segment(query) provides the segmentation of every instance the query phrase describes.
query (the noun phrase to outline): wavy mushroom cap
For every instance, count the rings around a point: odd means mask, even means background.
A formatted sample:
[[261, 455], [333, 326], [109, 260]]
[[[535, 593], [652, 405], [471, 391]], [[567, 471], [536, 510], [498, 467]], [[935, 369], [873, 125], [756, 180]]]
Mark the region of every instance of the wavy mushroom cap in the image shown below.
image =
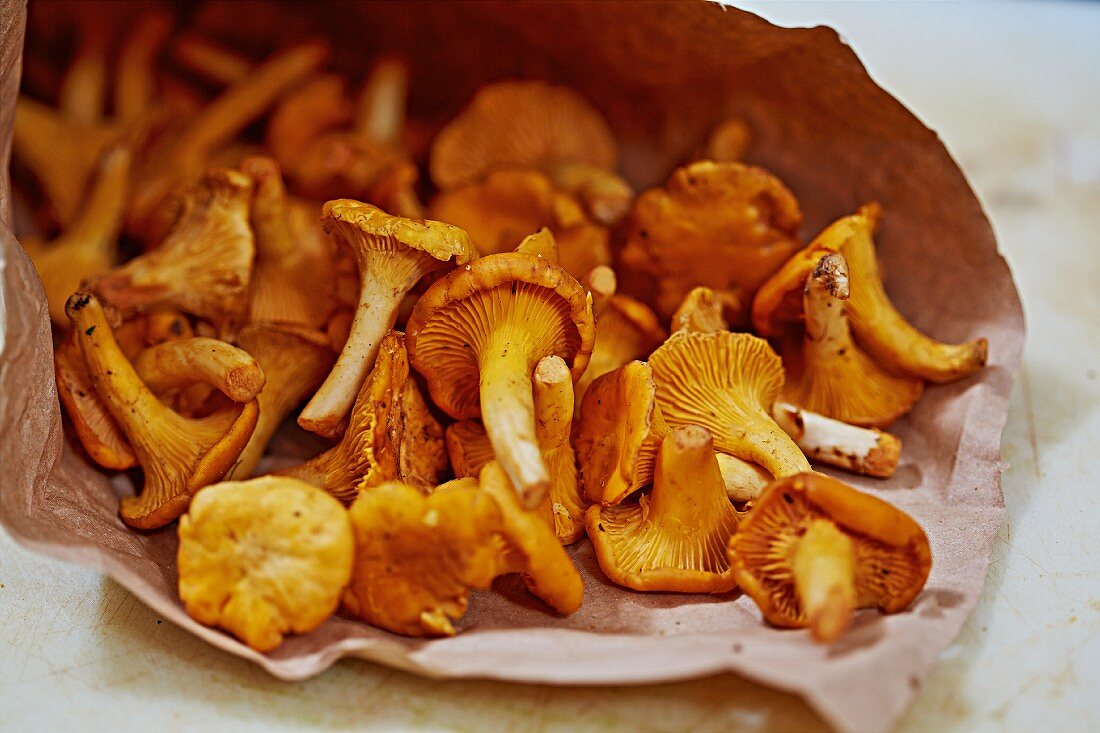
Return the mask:
[[670, 426], [699, 425], [711, 431], [717, 450], [757, 464], [775, 477], [810, 471], [809, 464], [799, 448], [771, 417], [771, 408], [783, 389], [784, 373], [780, 359], [765, 341], [749, 334], [725, 332], [707, 334], [681, 331], [672, 335], [649, 359], [656, 388], [656, 400], [663, 416]]
[[671, 332], [683, 330], [692, 332], [709, 333], [729, 330], [729, 324], [723, 314], [725, 308], [721, 298], [712, 289], [700, 286], [693, 289], [687, 294], [671, 318]]
[[740, 164], [700, 161], [676, 170], [663, 188], [652, 188], [639, 195], [625, 223], [625, 244], [618, 257], [624, 275], [639, 280], [631, 292], [640, 292], [643, 287], [652, 289], [652, 305], [663, 318], [669, 318], [691, 288], [703, 285], [741, 307], [728, 309], [726, 317], [737, 326], [747, 322], [746, 309], [758, 287], [798, 248], [797, 231], [803, 217], [795, 197], [777, 178], [764, 169]]
[[[324, 133], [344, 127], [352, 121], [354, 110], [353, 104], [347, 93], [345, 78], [336, 74], [322, 74], [304, 83], [286, 95], [275, 107], [266, 126], [265, 144], [277, 161], [288, 171], [293, 172], [311, 143]], [[192, 50], [189, 44], [185, 49]]]
[[495, 500], [473, 482], [453, 482], [427, 495], [401, 482], [390, 481], [361, 492], [349, 511], [355, 538], [355, 559], [351, 581], [342, 600], [347, 611], [387, 631], [414, 637], [454, 635], [453, 621], [465, 615], [471, 590], [488, 588], [498, 573], [498, 548], [492, 538], [502, 519]]
[[252, 274], [255, 251], [253, 234], [248, 222], [252, 181], [241, 173], [227, 169], [211, 169], [184, 194], [176, 222], [159, 247], [89, 281], [85, 286], [123, 316], [164, 307], [175, 308], [213, 323], [221, 331], [232, 331], [244, 317], [248, 307], [248, 290]]
[[351, 576], [354, 547], [350, 521], [341, 503], [307, 483], [287, 478], [263, 477], [249, 481], [217, 483], [200, 491], [179, 523], [179, 593], [189, 616], [206, 625], [222, 627], [259, 652], [274, 650], [288, 633], [303, 634], [321, 625], [335, 610]]
[[434, 485], [445, 470], [447, 461], [442, 428], [431, 414], [410, 374], [404, 335], [391, 330], [382, 341], [375, 364], [359, 391], [349, 418], [349, 425], [339, 443], [331, 449], [300, 465], [279, 470], [276, 474], [296, 477], [322, 488], [348, 504], [369, 487], [397, 479], [425, 490]]
[[497, 168], [524, 167], [547, 170], [558, 163], [584, 163], [606, 169], [614, 168], [618, 154], [614, 137], [606, 121], [583, 97], [568, 88], [539, 81], [503, 81], [481, 87], [466, 109], [436, 136], [431, 148], [430, 171], [433, 180], [443, 191], [475, 181]]
[[502, 466], [494, 460], [484, 467], [479, 477], [480, 490], [493, 499], [499, 509], [501, 521], [496, 531], [502, 551], [498, 558], [500, 574], [521, 573], [529, 590], [561, 614], [568, 614], [577, 610], [583, 601], [584, 589], [583, 582], [571, 559], [562, 546], [553, 528], [539, 512], [526, 510], [518, 503], [517, 494]]
[[141, 380], [118, 346], [100, 302], [91, 294], [77, 293], [69, 300], [67, 311], [91, 381], [96, 391], [129, 441], [145, 474], [140, 496], [124, 497], [120, 505], [120, 514], [126, 523], [141, 529], [154, 529], [170, 522], [186, 510], [193, 494], [202, 487], [220, 480], [231, 468], [248, 442], [257, 421], [258, 409], [256, 401], [228, 406], [202, 418], [183, 417], [159, 401]]
[[667, 334], [655, 313], [644, 303], [628, 296], [615, 294], [606, 301], [596, 321], [596, 338], [588, 366], [577, 385], [577, 393], [583, 401], [583, 396], [593, 380], [636, 359], [644, 359], [667, 338]]
[[674, 428], [662, 441], [652, 491], [635, 503], [590, 507], [586, 517], [587, 529], [602, 570], [614, 582], [636, 590], [696, 593], [719, 593], [733, 590], [735, 583], [725, 548], [738, 525], [738, 516], [728, 499], [709, 433], [696, 425]]
[[844, 631], [854, 608], [877, 607], [889, 614], [904, 610], [920, 592], [930, 571], [932, 559], [926, 534], [911, 517], [889, 504], [819, 473], [786, 477], [770, 484], [729, 543], [729, 554], [738, 586], [756, 602], [768, 622], [781, 627], [811, 627], [819, 641], [832, 641]]
[[847, 319], [849, 287], [847, 265], [842, 255], [832, 253], [822, 256], [805, 283], [803, 316], [804, 332], [800, 342], [785, 340], [781, 349], [788, 376], [783, 392], [784, 399], [796, 405], [857, 426], [884, 427], [909, 411], [919, 398], [923, 389], [923, 381], [918, 378], [891, 373], [872, 360], [851, 337]]
[[419, 170], [415, 164], [408, 160], [400, 160], [393, 163], [379, 173], [364, 193], [366, 200], [384, 210], [406, 218], [419, 219], [427, 216], [425, 207], [421, 201], [416, 189], [419, 178]]
[[363, 265], [365, 257], [372, 253], [382, 253], [388, 256], [405, 255], [422, 255], [436, 262], [421, 264], [435, 270], [451, 262], [456, 265], [463, 265], [477, 257], [478, 252], [473, 246], [467, 233], [460, 228], [438, 221], [414, 219], [391, 215], [373, 205], [349, 199], [337, 199], [324, 203], [321, 215], [327, 231], [335, 235], [349, 247]]
[[228, 479], [248, 479], [263, 455], [269, 441], [290, 412], [296, 407], [320, 385], [332, 364], [335, 356], [324, 333], [292, 323], [255, 323], [247, 326], [238, 334], [237, 343], [256, 360], [266, 378], [263, 388], [258, 394], [259, 418], [254, 432], [236, 464], [228, 475]]

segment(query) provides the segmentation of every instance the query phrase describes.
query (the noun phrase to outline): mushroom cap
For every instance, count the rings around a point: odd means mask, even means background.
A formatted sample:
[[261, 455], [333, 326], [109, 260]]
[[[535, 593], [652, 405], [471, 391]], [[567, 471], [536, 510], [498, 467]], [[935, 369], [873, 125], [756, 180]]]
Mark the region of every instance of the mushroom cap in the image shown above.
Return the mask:
[[617, 158], [617, 146], [609, 126], [600, 113], [578, 94], [570, 89], [540, 81], [503, 81], [481, 87], [465, 110], [436, 136], [431, 149], [430, 170], [433, 181], [444, 190], [477, 180], [494, 168], [525, 167], [547, 169], [556, 164], [570, 162], [585, 163], [604, 168], [613, 168]]
[[792, 581], [790, 561], [794, 545], [811, 520], [824, 519], [833, 523], [853, 541], [856, 561], [856, 607], [877, 607], [888, 613], [900, 611], [907, 607], [922, 589], [930, 571], [932, 558], [926, 534], [911, 517], [883, 500], [858, 491], [835, 479], [817, 473], [789, 476], [775, 481], [764, 491], [729, 543], [729, 553], [735, 577], [740, 588], [754, 600], [770, 623], [783, 627], [803, 627], [808, 623], [800, 609], [797, 593]]
[[285, 633], [305, 633], [319, 626], [334, 612], [352, 572], [353, 540], [350, 522], [341, 504], [311, 485], [289, 478], [262, 477], [245, 482], [225, 482], [208, 486], [197, 494], [179, 524], [179, 592], [188, 614], [203, 624], [225, 628], [257, 651], [266, 652], [278, 647]]
[[454, 635], [453, 619], [458, 619], [465, 613], [471, 588], [488, 588], [497, 573], [499, 548], [491, 539], [501, 520], [496, 501], [477, 486], [454, 481], [427, 496], [405, 483], [390, 481], [361, 492], [349, 511], [355, 538], [355, 561], [351, 581], [343, 597], [344, 607], [353, 614], [387, 631], [414, 637]]
[[407, 342], [412, 365], [425, 377], [434, 403], [454, 419], [480, 417], [478, 353], [495, 329], [505, 323], [519, 323], [543, 339], [533, 345], [539, 357], [556, 354], [569, 365], [574, 381], [585, 371], [592, 348], [595, 332], [589, 296], [583, 286], [563, 269], [538, 256], [520, 253], [505, 253], [484, 257], [452, 271], [432, 285], [419, 300], [407, 325]]
[[530, 591], [561, 613], [568, 614], [578, 609], [583, 601], [584, 589], [583, 582], [572, 561], [560, 543], [554, 529], [538, 511], [526, 511], [519, 504], [516, 493], [502, 466], [495, 459], [482, 469], [479, 479], [480, 489], [495, 501], [500, 511], [501, 521], [498, 531], [506, 549], [501, 560], [501, 572], [522, 572]]
[[137, 465], [137, 458], [125, 435], [96, 393], [88, 376], [78, 346], [72, 341], [67, 339], [58, 344], [54, 354], [55, 374], [59, 399], [85, 452], [99, 465], [110, 470], [122, 471]]
[[657, 407], [656, 388], [650, 366], [644, 362], [633, 361], [596, 379], [585, 393], [575, 434], [574, 443], [581, 471], [585, 493], [590, 501], [613, 506], [649, 482], [653, 474], [658, 449], [666, 429]]
[[757, 289], [799, 246], [796, 236], [802, 217], [796, 198], [778, 179], [764, 169], [740, 164], [700, 161], [676, 170], [663, 188], [652, 188], [639, 195], [625, 223], [625, 244], [619, 255], [622, 276], [636, 279], [632, 292], [652, 291], [652, 305], [662, 317], [668, 319], [693, 287], [704, 285], [742, 305], [737, 309], [728, 309], [727, 318], [738, 326], [747, 320], [746, 307]]
[[708, 333], [729, 330], [729, 325], [723, 314], [724, 308], [723, 299], [709, 288], [701, 286], [693, 289], [687, 294], [671, 318], [671, 330], [675, 332], [681, 330], [704, 333]]
[[696, 593], [717, 593], [732, 590], [735, 584], [726, 551], [729, 540], [737, 527], [738, 516], [728, 499], [711, 438], [705, 429], [697, 426], [674, 428], [662, 441], [652, 493], [639, 497], [638, 503], [624, 503], [613, 506], [591, 506], [586, 515], [587, 529], [602, 570], [614, 582], [636, 590]]
[[442, 222], [393, 216], [372, 205], [349, 199], [337, 199], [326, 202], [321, 210], [327, 231], [335, 232], [357, 252], [370, 251], [396, 253], [405, 250], [423, 253], [440, 262], [447, 262], [453, 259], [456, 265], [463, 265], [478, 256], [465, 230]]
[[662, 415], [670, 426], [699, 425], [711, 431], [717, 450], [758, 464], [774, 476], [809, 471], [809, 464], [795, 443], [771, 418], [771, 407], [779, 396], [784, 382], [784, 373], [780, 359], [765, 341], [749, 334], [728, 332], [698, 333], [678, 331], [652, 354], [649, 360], [657, 390], [656, 399]]

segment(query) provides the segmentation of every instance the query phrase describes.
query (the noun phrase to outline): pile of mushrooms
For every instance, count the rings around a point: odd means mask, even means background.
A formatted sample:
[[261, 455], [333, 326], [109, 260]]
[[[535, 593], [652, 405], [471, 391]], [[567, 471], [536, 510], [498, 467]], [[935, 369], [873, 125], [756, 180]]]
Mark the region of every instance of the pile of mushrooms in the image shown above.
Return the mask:
[[519, 574], [548, 613], [570, 614], [582, 604], [585, 586], [567, 547], [588, 537], [606, 579], [633, 591], [719, 594], [741, 589], [777, 627], [807, 628], [818, 642], [837, 640], [860, 607], [902, 612], [921, 590], [932, 565], [927, 537], [904, 512], [815, 468], [889, 478], [903, 456], [900, 439], [885, 430], [912, 409], [926, 386], [967, 378], [987, 361], [986, 340], [945, 345], [917, 331], [889, 301], [878, 266], [874, 236], [882, 211], [873, 203], [839, 219], [806, 245], [797, 196], [768, 170], [741, 162], [752, 133], [741, 120], [719, 120], [693, 159], [638, 196], [617, 173], [618, 142], [600, 111], [577, 91], [541, 80], [500, 81], [483, 88], [438, 132], [406, 114], [409, 72], [402, 59], [386, 58], [367, 69], [357, 95], [349, 78], [325, 69], [329, 46], [315, 39], [255, 61], [195, 31], [174, 34], [176, 18], [152, 12], [119, 33], [90, 19], [78, 25], [76, 55], [51, 89], [47, 74], [30, 75], [16, 115], [14, 145], [24, 243], [41, 276], [54, 328], [57, 390], [73, 440], [104, 473], [132, 470], [139, 489], [119, 502], [120, 520], [143, 532], [177, 525], [179, 593], [189, 614], [265, 652], [339, 611], [399, 635], [455, 635], [472, 595], [501, 575]]

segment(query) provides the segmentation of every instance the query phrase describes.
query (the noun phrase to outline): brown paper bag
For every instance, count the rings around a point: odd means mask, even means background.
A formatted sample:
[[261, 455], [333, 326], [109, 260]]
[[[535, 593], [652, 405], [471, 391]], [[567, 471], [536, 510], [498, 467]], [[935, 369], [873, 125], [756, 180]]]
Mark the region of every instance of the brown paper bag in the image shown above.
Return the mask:
[[[188, 619], [177, 599], [174, 528], [143, 535], [125, 528], [116, 516], [118, 496], [133, 489], [125, 479], [108, 480], [82, 460], [63, 438], [51, 364], [51, 336], [43, 294], [32, 267], [6, 226], [3, 230], [4, 343], [0, 371], [2, 450], [0, 522], [22, 545], [100, 570], [117, 580], [165, 618], [287, 680], [316, 675], [344, 655], [355, 655], [432, 677], [474, 677], [557, 684], [639, 684], [731, 671], [802, 696], [839, 730], [889, 729], [976, 603], [1003, 510], [998, 447], [1024, 332], [1021, 304], [982, 208], [949, 154], [933, 133], [870, 79], [852, 51], [829, 28], [779, 29], [750, 14], [705, 3], [485, 3], [286, 4], [295, 21], [272, 15], [270, 3], [211, 3], [198, 10], [193, 21], [215, 35], [241, 34], [258, 54], [293, 35], [320, 32], [341, 41], [334, 62], [359, 75], [376, 53], [403, 52], [412, 62], [412, 113], [442, 121], [456, 112], [480, 83], [497, 78], [538, 75], [574, 86], [605, 112], [623, 144], [623, 170], [638, 188], [659, 183], [726, 113], [743, 116], [757, 133], [748, 159], [772, 169], [796, 192], [806, 212], [805, 236], [870, 199], [881, 201], [886, 215], [878, 241], [892, 297], [917, 326], [946, 341], [988, 336], [992, 363], [982, 373], [953, 385], [930, 388], [914, 412], [894, 427], [905, 443], [901, 467], [891, 481], [843, 478], [909, 511], [927, 529], [935, 560], [927, 588], [907, 612], [889, 617], [863, 610], [844, 639], [830, 647], [812, 644], [806, 633], [765, 627], [755, 606], [745, 597], [632, 593], [604, 581], [586, 542], [574, 549], [588, 589], [582, 610], [567, 619], [550, 615], [514, 584], [476, 595], [459, 637], [437, 640], [409, 640], [339, 617], [265, 656]], [[5, 155], [8, 149], [23, 25], [22, 8], [10, 3], [0, 8], [0, 61]], [[11, 222], [6, 179], [0, 191], [6, 222]]]

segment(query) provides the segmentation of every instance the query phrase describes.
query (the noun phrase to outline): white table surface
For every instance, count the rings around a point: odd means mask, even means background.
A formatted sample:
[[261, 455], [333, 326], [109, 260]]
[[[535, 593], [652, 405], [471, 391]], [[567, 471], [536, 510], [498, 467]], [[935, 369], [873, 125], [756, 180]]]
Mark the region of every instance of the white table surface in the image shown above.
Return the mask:
[[[1098, 522], [1100, 401], [1100, 4], [751, 4], [752, 9], [784, 25], [832, 24], [849, 40], [876, 78], [941, 134], [984, 200], [1023, 295], [1030, 330], [1024, 366], [1013, 396], [1003, 446], [1007, 516], [993, 551], [989, 578], [977, 609], [927, 682], [898, 730], [1100, 731], [1100, 526]], [[563, 730], [820, 730], [824, 724], [800, 701], [729, 675], [691, 682], [632, 689], [561, 689], [490, 682], [431, 682], [359, 661], [344, 661], [314, 681], [285, 684], [161, 621], [119, 586], [89, 571], [45, 559], [22, 549], [0, 531], [0, 730], [266, 731], [297, 729], [536, 731]]]

